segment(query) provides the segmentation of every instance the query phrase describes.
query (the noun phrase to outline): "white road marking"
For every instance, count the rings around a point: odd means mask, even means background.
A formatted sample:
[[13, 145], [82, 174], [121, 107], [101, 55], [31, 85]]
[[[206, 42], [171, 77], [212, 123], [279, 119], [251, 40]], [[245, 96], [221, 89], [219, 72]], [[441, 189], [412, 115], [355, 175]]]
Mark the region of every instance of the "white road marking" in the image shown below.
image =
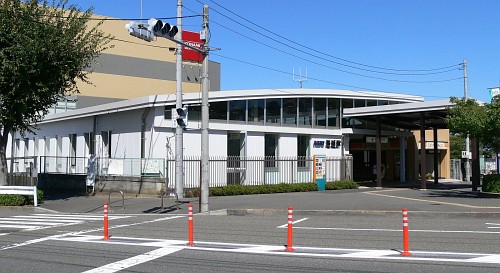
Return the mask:
[[[0, 248], [0, 251], [33, 244], [49, 240], [54, 240], [61, 237], [70, 236], [88, 233], [99, 231], [103, 231], [103, 228], [96, 228], [94, 229], [84, 230], [75, 232], [71, 232], [63, 234], [49, 236], [37, 239], [25, 241], [25, 242], [9, 245]], [[179, 218], [185, 216], [170, 216], [167, 217], [151, 220], [140, 222], [129, 224], [110, 226], [109, 229], [119, 228], [139, 225], [156, 222], [161, 221], [169, 220]]]
[[[292, 222], [292, 224], [295, 224], [306, 220], [310, 218], [303, 218]], [[278, 228], [283, 228], [287, 227], [288, 223], [277, 227]]]
[[83, 272], [84, 273], [112, 273], [116, 272], [153, 260], [170, 254], [178, 251], [182, 249], [177, 247], [169, 247], [167, 248], [161, 248], [139, 255], [120, 261], [108, 264], [104, 266]]
[[[352, 231], [370, 231], [391, 232], [402, 232], [402, 229], [380, 229], [358, 228], [343, 228], [323, 227], [293, 227], [293, 229], [319, 230], [329, 230]], [[500, 232], [489, 231], [485, 231], [455, 230], [414, 230], [410, 229], [409, 232], [434, 233], [459, 233], [486, 234], [500, 234]], [[287, 226], [280, 226], [277, 228], [284, 228]]]
[[[160, 254], [170, 251], [174, 252], [182, 249], [187, 251], [192, 250], [239, 253], [246, 253], [271, 255], [299, 256], [333, 258], [349, 258], [370, 259], [393, 260], [406, 260], [435, 261], [459, 263], [483, 263], [500, 264], [500, 254], [472, 253], [438, 252], [416, 251], [411, 251], [412, 256], [407, 257], [400, 255], [401, 251], [393, 250], [353, 249], [302, 247], [294, 246], [296, 252], [286, 252], [283, 246], [239, 244], [212, 242], [203, 242], [199, 241], [195, 242], [195, 246], [189, 247], [186, 246], [186, 241], [176, 240], [168, 240], [130, 237], [114, 237], [109, 241], [102, 241], [99, 236], [79, 235], [73, 236], [70, 235], [62, 237], [54, 238], [54, 240], [106, 244], [131, 245], [142, 246], [159, 247]], [[117, 272], [115, 271], [88, 271], [84, 273], [109, 272]]]
[[[61, 223], [46, 222], [38, 221], [31, 221], [29, 222], [24, 222], [21, 224], [26, 225], [35, 225], [50, 226], [57, 225]], [[20, 222], [16, 219], [14, 219], [10, 220], [9, 218], [1, 218], [0, 220], [0, 224], [19, 224]], [[7, 219], [7, 221], [3, 221], [6, 220]]]
[[[0, 218], [0, 228], [7, 228], [12, 229], [27, 230], [31, 231], [56, 227], [72, 225], [83, 223], [89, 221], [99, 221], [103, 219], [103, 215], [99, 215], [93, 214], [94, 215], [82, 214], [33, 214], [31, 215], [20, 215]], [[132, 216], [127, 216], [110, 216], [109, 220], [121, 219], [130, 217]]]
[[487, 225], [495, 225], [492, 227], [487, 227], [490, 229], [500, 229], [500, 223], [484, 223]]
[[[471, 208], [495, 209], [500, 209], [500, 207], [490, 206], [477, 206], [458, 203], [445, 202], [439, 201], [422, 199], [405, 197], [382, 194], [380, 193], [382, 191], [372, 191], [368, 192], [363, 192], [363, 194], [367, 194], [385, 197], [395, 198], [398, 199], [415, 201], [424, 202], [435, 204], [439, 204], [455, 206]], [[398, 189], [401, 190], [407, 190], [405, 189]], [[393, 191], [391, 190], [385, 190], [388, 191]]]

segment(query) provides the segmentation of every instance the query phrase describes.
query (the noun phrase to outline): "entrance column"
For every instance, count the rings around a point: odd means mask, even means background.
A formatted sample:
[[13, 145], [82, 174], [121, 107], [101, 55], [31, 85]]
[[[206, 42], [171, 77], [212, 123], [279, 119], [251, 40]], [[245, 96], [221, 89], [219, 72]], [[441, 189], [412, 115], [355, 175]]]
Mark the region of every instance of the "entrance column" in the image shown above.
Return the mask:
[[382, 165], [381, 144], [381, 131], [380, 118], [381, 117], [377, 116], [376, 121], [376, 163], [377, 183], [377, 188], [381, 188], [382, 186], [382, 176], [381, 172], [382, 168], [381, 165]]
[[420, 112], [420, 163], [421, 167], [420, 168], [421, 186], [421, 190], [426, 190], [426, 160], [425, 139], [425, 112]]
[[400, 182], [406, 182], [406, 139], [404, 136], [400, 136]]
[[440, 154], [438, 148], [438, 130], [435, 126], [433, 129], [433, 135], [434, 153], [434, 184], [438, 184], [439, 172], [439, 162]]

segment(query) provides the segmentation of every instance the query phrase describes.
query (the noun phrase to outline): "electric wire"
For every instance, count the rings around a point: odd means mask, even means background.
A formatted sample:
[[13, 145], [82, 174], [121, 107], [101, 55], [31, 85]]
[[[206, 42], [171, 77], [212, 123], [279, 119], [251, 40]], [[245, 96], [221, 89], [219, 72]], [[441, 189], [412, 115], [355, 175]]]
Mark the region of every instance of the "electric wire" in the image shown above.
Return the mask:
[[[292, 73], [273, 68], [268, 67], [233, 58], [214, 53], [212, 53], [213, 55], [230, 60], [242, 63], [263, 69], [280, 73], [288, 75], [292, 75]], [[374, 89], [345, 84], [321, 79], [308, 77], [309, 79], [320, 82], [331, 84], [348, 87], [358, 89], [354, 91], [360, 92], [364, 92], [359, 89], [369, 91], [380, 92], [393, 93], [397, 92], [391, 92]], [[170, 49], [170, 47], [164, 46], [159, 46], [151, 44], [147, 44], [130, 41], [125, 40], [113, 37], [93, 34], [91, 34], [96, 36], [105, 37], [111, 40], [142, 46], [150, 47], [155, 48]], [[49, 23], [26, 19], [31, 22], [39, 24], [43, 24], [51, 26]], [[434, 97], [432, 96], [426, 96], [429, 97]], [[464, 78], [459, 78], [462, 79]]]
[[[215, 12], [239, 25], [244, 27], [250, 30], [275, 42], [280, 43], [286, 46], [294, 49], [311, 56], [335, 63], [336, 64], [348, 67], [374, 73], [397, 75], [413, 76], [428, 75], [444, 73], [455, 70], [459, 64], [457, 64], [439, 68], [427, 69], [397, 69], [387, 68], [376, 66], [367, 65], [360, 63], [354, 62], [341, 58], [322, 52], [307, 46], [291, 40], [283, 36], [253, 22], [239, 15], [224, 7], [212, 0], [210, 0], [211, 2], [225, 10], [251, 24], [256, 26], [260, 29], [262, 29], [286, 41], [295, 44], [312, 51], [329, 57], [349, 63], [376, 69], [383, 70], [388, 70], [396, 72], [390, 72], [376, 71], [368, 69], [365, 69], [328, 60], [313, 54], [304, 51], [295, 47], [287, 45], [253, 28], [247, 26], [227, 16], [220, 12], [216, 9], [212, 8]], [[411, 72], [409, 71], [417, 72], [427, 72], [429, 73], [394, 73], [397, 72], [405, 72]], [[198, 0], [195, 0], [200, 3], [202, 3]], [[447, 70], [445, 71], [438, 71], [439, 70]], [[431, 71], [436, 71], [438, 72], [430, 72]]]
[[[406, 83], [431, 83], [451, 81], [460, 80], [463, 78], [455, 78], [440, 80], [415, 81], [407, 80], [402, 80], [390, 79], [372, 76], [361, 74], [340, 69], [330, 66], [314, 61], [304, 58], [292, 53], [285, 51], [273, 46], [264, 43], [253, 38], [238, 32], [218, 23], [211, 20], [211, 22], [237, 34], [253, 41], [267, 47], [287, 55], [294, 57], [298, 59], [318, 65], [329, 69], [345, 73], [362, 77], [380, 80], [387, 81]], [[455, 70], [457, 69], [452, 69]]]
[[[387, 68], [378, 66], [374, 66], [356, 62], [350, 61], [349, 60], [334, 56], [330, 54], [323, 52], [317, 50], [300, 43], [291, 40], [269, 29], [257, 24], [226, 8], [216, 2], [212, 0], [208, 0], [211, 2], [241, 19], [253, 25], [257, 26], [257, 27], [275, 35], [280, 38], [291, 43], [296, 44], [317, 53], [339, 60], [349, 63], [381, 70], [400, 71], [400, 72], [407, 71], [418, 71], [423, 72], [449, 69], [457, 66], [456, 64], [448, 66], [436, 68], [426, 69], [401, 69]], [[220, 13], [215, 8], [211, 8], [216, 12], [229, 19], [243, 26], [244, 25]], [[195, 0], [200, 3], [202, 3], [198, 0]], [[427, 75], [425, 74], [417, 74], [420, 75]], [[263, 35], [262, 33], [258, 32], [259, 34]], [[256, 30], [249, 28], [253, 31]]]
[[[388, 93], [401, 94], [396, 92], [391, 91], [387, 91], [370, 88], [363, 87], [346, 84], [332, 81], [325, 80], [317, 78], [312, 77], [308, 77], [308, 79], [315, 81], [331, 84], [336, 85], [352, 88], [354, 88], [354, 90], [350, 90], [350, 91], [354, 91], [362, 93], [365, 91], [379, 92]], [[272, 68], [257, 64], [246, 61], [241, 60], [226, 56], [221, 55], [216, 53], [211, 53], [211, 54], [222, 58], [241, 63], [259, 68], [271, 71], [290, 76], [292, 73], [281, 70], [274, 68]], [[425, 96], [428, 97], [443, 98], [447, 98], [449, 97], [435, 96]], [[423, 96], [421, 95], [413, 95], [416, 96]]]

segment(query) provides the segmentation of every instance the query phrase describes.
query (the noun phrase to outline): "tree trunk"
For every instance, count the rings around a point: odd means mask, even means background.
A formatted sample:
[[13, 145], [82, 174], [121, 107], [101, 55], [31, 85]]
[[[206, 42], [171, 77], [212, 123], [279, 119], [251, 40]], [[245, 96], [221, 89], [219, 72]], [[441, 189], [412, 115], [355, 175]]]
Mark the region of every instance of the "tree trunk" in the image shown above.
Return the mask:
[[3, 132], [0, 131], [0, 186], [3, 186], [8, 185], [8, 168], [7, 163], [6, 150], [8, 139], [9, 131], [4, 128]]

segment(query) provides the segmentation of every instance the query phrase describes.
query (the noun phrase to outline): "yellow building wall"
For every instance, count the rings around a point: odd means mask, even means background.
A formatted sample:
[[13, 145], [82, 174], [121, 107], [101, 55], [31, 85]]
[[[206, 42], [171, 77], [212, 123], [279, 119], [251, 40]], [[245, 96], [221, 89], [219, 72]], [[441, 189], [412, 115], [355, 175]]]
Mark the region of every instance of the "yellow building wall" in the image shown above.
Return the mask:
[[[80, 92], [79, 96], [85, 96], [128, 99], [150, 95], [165, 94], [176, 94], [176, 80], [163, 80], [150, 78], [108, 74], [102, 73], [94, 72], [88, 76], [92, 85], [81, 82], [77, 83]], [[177, 44], [167, 39], [157, 39], [151, 43], [130, 35], [124, 26], [129, 21], [119, 20], [109, 20], [103, 22], [99, 28], [104, 32], [113, 36], [113, 40], [107, 45], [110, 47], [101, 53], [158, 61], [170, 62], [175, 65], [176, 59], [176, 54], [168, 49], [175, 48]], [[196, 92], [200, 92], [201, 88], [200, 84], [183, 82], [182, 87], [183, 93]], [[98, 20], [90, 20], [89, 27], [97, 24]], [[107, 17], [94, 15], [94, 18], [102, 19]], [[184, 64], [193, 65], [191, 62], [183, 62]]]
[[[440, 156], [440, 162], [439, 177], [441, 178], [450, 179], [450, 156], [449, 129], [439, 129], [437, 133], [438, 142], [444, 143], [445, 149], [438, 149]], [[416, 154], [417, 158], [419, 158], [420, 150], [419, 152], [420, 146], [420, 130], [411, 131], [415, 137], [415, 142]], [[425, 130], [425, 142], [434, 142], [434, 135], [433, 130]], [[419, 170], [417, 166], [417, 175]], [[417, 160], [417, 164], [419, 161]]]

